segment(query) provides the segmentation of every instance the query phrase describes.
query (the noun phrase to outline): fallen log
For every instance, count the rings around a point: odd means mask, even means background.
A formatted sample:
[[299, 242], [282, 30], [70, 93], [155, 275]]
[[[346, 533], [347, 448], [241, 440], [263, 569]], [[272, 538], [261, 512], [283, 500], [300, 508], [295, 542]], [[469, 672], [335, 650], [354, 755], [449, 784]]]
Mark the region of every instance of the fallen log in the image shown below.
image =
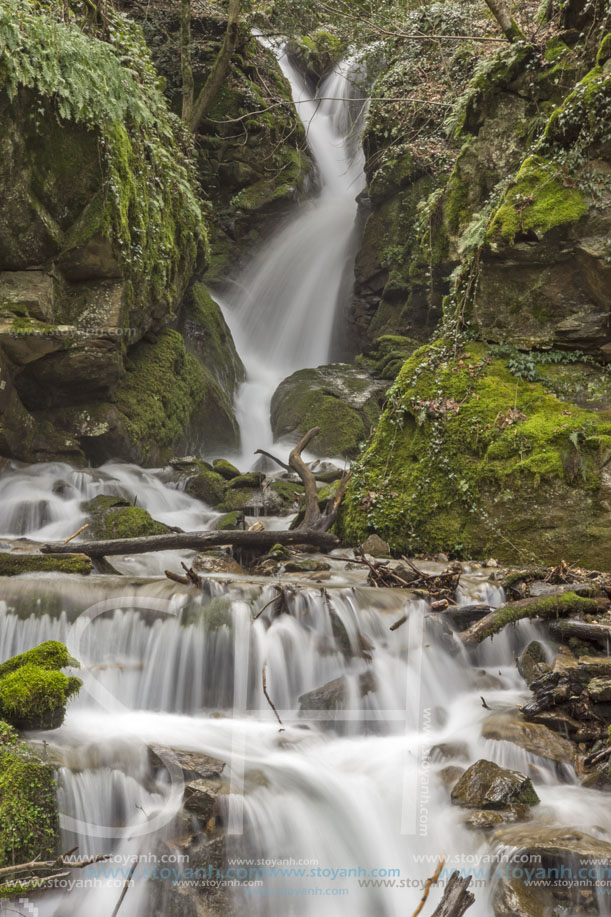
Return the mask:
[[602, 606], [601, 601], [582, 597], [572, 592], [566, 592], [558, 595], [530, 598], [504, 604], [474, 624], [460, 635], [465, 646], [476, 646], [488, 637], [500, 631], [508, 624], [527, 618], [535, 618], [552, 619], [571, 614], [596, 614]]
[[[100, 541], [78, 542], [79, 552], [93, 558], [115, 555], [132, 554], [180, 549], [205, 550], [211, 547], [226, 545], [262, 550], [268, 550], [276, 544], [285, 545], [309, 544], [324, 550], [330, 550], [341, 544], [338, 537], [328, 532], [300, 530], [288, 531], [234, 531], [191, 532], [175, 533], [137, 538], [113, 539]], [[54, 543], [42, 545], [41, 550], [43, 554], [53, 553], [61, 554], [74, 552], [74, 546]]]
[[454, 871], [449, 880], [442, 898], [432, 917], [461, 917], [466, 911], [475, 902], [475, 896], [467, 890], [472, 878], [471, 876], [460, 877], [458, 871]]
[[562, 639], [575, 638], [588, 642], [593, 642], [607, 649], [611, 647], [611, 625], [589, 624], [585, 622], [569, 619], [571, 620], [554, 621], [549, 623], [548, 628], [553, 635]]

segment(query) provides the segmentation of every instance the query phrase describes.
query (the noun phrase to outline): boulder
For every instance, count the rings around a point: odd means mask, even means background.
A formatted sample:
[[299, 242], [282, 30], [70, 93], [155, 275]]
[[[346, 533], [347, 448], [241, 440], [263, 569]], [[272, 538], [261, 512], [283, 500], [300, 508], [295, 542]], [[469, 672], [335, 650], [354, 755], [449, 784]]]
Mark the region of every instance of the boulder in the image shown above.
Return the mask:
[[196, 816], [205, 826], [213, 815], [217, 798], [222, 787], [218, 780], [213, 780], [200, 778], [189, 783], [185, 786], [183, 800], [184, 809], [188, 812]]
[[457, 805], [471, 808], [500, 810], [512, 804], [521, 804], [527, 806], [537, 805], [539, 799], [529, 778], [521, 773], [503, 768], [493, 762], [482, 759], [469, 767], [452, 789], [451, 796], [452, 802]]
[[240, 476], [241, 473], [238, 468], [228, 461], [224, 459], [215, 459], [212, 464], [212, 469], [218, 474], [228, 481]]
[[186, 492], [212, 507], [217, 507], [224, 499], [226, 482], [223, 477], [215, 471], [201, 471], [189, 478], [185, 488]]
[[290, 573], [310, 573], [327, 571], [331, 569], [331, 565], [324, 561], [312, 559], [305, 559], [303, 560], [288, 561], [284, 567], [285, 572]]
[[170, 767], [180, 769], [184, 780], [189, 782], [203, 779], [208, 780], [220, 777], [225, 767], [225, 762], [202, 753], [172, 748], [152, 743], [148, 748], [150, 764], [156, 770]]
[[271, 404], [271, 418], [274, 437], [290, 436], [296, 440], [314, 426], [320, 427], [320, 434], [310, 443], [309, 450], [320, 456], [352, 457], [356, 455], [360, 443], [365, 440], [378, 419], [383, 401], [386, 385], [374, 379], [364, 370], [344, 364], [335, 364], [314, 369], [300, 370], [283, 381], [275, 391]]
[[573, 744], [568, 740], [553, 732], [545, 726], [525, 721], [521, 717], [510, 714], [494, 714], [486, 719], [482, 728], [482, 738], [487, 739], [511, 742], [528, 752], [539, 757], [545, 758], [560, 764], [573, 764], [575, 756], [575, 750]]
[[192, 569], [197, 573], [203, 574], [208, 573], [224, 573], [242, 576], [247, 574], [244, 568], [230, 555], [222, 551], [207, 551], [196, 555], [191, 564]]
[[167, 526], [154, 520], [145, 509], [133, 506], [129, 501], [122, 498], [113, 496], [100, 495], [84, 505], [83, 509], [89, 515], [89, 526], [88, 533], [92, 539], [102, 540], [122, 538], [132, 538], [171, 533], [171, 529]]
[[[349, 688], [346, 676], [341, 676], [314, 690], [303, 694], [299, 699], [300, 708], [302, 712], [322, 710], [337, 710], [344, 709], [349, 696]], [[371, 671], [366, 671], [359, 676], [357, 689], [361, 697], [376, 690], [375, 677]]]
[[364, 541], [361, 547], [364, 552], [374, 557], [388, 557], [390, 554], [390, 545], [382, 539], [377, 534], [372, 534]]
[[551, 667], [547, 664], [543, 647], [538, 641], [532, 641], [524, 650], [518, 658], [517, 663], [517, 667], [519, 672], [529, 687], [535, 680], [551, 671]]
[[611, 702], [611, 677], [597, 677], [590, 680], [587, 685], [587, 690], [593, 703], [607, 703]]
[[48, 641], [0, 664], [0, 718], [20, 729], [52, 729], [60, 727], [64, 719], [66, 702], [79, 691], [82, 681], [74, 676], [67, 676], [60, 670], [65, 667], [78, 667], [79, 663], [71, 657], [64, 645], [55, 641]]

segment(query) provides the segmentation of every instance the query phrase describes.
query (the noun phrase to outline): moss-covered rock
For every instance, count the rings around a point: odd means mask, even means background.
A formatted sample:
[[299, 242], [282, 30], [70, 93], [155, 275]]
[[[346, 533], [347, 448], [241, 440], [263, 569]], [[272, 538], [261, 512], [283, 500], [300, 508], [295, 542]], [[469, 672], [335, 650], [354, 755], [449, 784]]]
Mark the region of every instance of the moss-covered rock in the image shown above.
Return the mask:
[[194, 353], [200, 362], [214, 377], [225, 393], [232, 399], [239, 385], [245, 378], [245, 370], [241, 360], [237, 353], [231, 332], [218, 305], [204, 286], [196, 282], [192, 288], [190, 299], [183, 311], [182, 329], [188, 352]]
[[511, 804], [520, 803], [531, 806], [539, 803], [539, 799], [529, 778], [519, 772], [505, 769], [493, 762], [482, 759], [467, 769], [452, 789], [451, 798], [454, 804], [467, 807], [482, 809], [499, 809]]
[[132, 505], [127, 500], [112, 496], [100, 495], [84, 505], [84, 509], [89, 517], [89, 532], [94, 539], [105, 540], [109, 539], [143, 537], [153, 535], [167, 534], [171, 531], [168, 526], [154, 520], [146, 510]]
[[233, 512], [226, 513], [216, 520], [215, 526], [217, 530], [224, 531], [243, 529], [244, 517], [243, 512], [237, 511], [231, 511]]
[[230, 480], [227, 485], [228, 489], [253, 488], [257, 488], [261, 486], [265, 478], [265, 474], [261, 472], [247, 472], [249, 473], [239, 475]]
[[86, 555], [77, 553], [71, 554], [33, 554], [11, 553], [1, 552], [0, 557], [0, 576], [12, 576], [35, 572], [52, 572], [87, 575], [91, 572], [92, 566], [91, 559]]
[[42, 860], [50, 858], [57, 852], [56, 844], [59, 825], [57, 808], [55, 774], [53, 767], [47, 762], [43, 761], [34, 749], [20, 741], [14, 729], [0, 720], [0, 868], [16, 863], [29, 862], [36, 858]]
[[229, 481], [234, 478], [238, 477], [241, 473], [237, 467], [227, 460], [223, 459], [215, 459], [212, 465], [215, 472], [221, 475], [224, 479]]
[[316, 369], [299, 370], [280, 384], [273, 396], [271, 406], [272, 430], [276, 438], [287, 435], [298, 438], [314, 426], [320, 427], [320, 433], [310, 444], [309, 449], [319, 456], [350, 457], [356, 455], [360, 443], [364, 441], [377, 421], [384, 396], [385, 385], [375, 380], [364, 370], [342, 364], [334, 364]]
[[48, 641], [35, 648], [8, 660], [0, 666], [0, 717], [17, 728], [32, 729], [55, 729], [63, 722], [66, 704], [69, 698], [78, 692], [81, 685], [80, 679], [66, 676], [59, 669], [68, 666], [78, 666], [78, 662], [71, 657], [63, 645], [54, 641]]
[[471, 556], [493, 556], [515, 563], [516, 557], [552, 562], [566, 556], [590, 568], [608, 569], [610, 563], [605, 541], [611, 536], [608, 475], [605, 469], [611, 447], [611, 414], [582, 409], [551, 394], [540, 384], [512, 376], [507, 363], [482, 344], [471, 344], [458, 351], [440, 341], [416, 352], [406, 363], [389, 393], [389, 400], [371, 444], [358, 465], [340, 511], [339, 534], [349, 542], [360, 543], [373, 530], [398, 551], [449, 551]]
[[219, 512], [228, 513], [247, 510], [257, 505], [261, 505], [260, 487], [255, 488], [242, 488], [226, 489], [223, 499], [216, 507]]
[[186, 487], [186, 492], [215, 508], [224, 498], [226, 482], [222, 476], [214, 471], [204, 471], [189, 478]]
[[346, 52], [346, 45], [340, 37], [327, 29], [320, 28], [289, 42], [286, 51], [305, 76], [314, 90], [339, 62]]

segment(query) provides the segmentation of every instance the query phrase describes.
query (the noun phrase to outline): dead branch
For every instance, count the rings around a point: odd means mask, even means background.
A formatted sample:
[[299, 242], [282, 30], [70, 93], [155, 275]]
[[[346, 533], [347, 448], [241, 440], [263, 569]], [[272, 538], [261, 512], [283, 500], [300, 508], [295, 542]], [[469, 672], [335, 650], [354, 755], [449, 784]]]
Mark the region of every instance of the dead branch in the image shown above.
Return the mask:
[[267, 690], [266, 677], [266, 667], [267, 663], [264, 663], [262, 669], [262, 687], [264, 695], [267, 701], [274, 713], [283, 731], [284, 726], [282, 721], [274, 704], [269, 695]]
[[112, 854], [105, 854], [89, 857], [76, 861], [66, 861], [65, 858], [74, 852], [79, 848], [74, 848], [61, 855], [55, 860], [44, 861], [36, 860], [25, 863], [8, 866], [0, 868], [0, 877], [25, 872], [43, 871], [60, 867], [66, 867], [80, 869], [92, 864], [109, 859]]
[[455, 597], [462, 573], [461, 565], [452, 565], [440, 574], [427, 574], [417, 568], [415, 564], [406, 557], [402, 557], [402, 561], [407, 566], [399, 565], [391, 568], [389, 561], [370, 561], [362, 548], [355, 549], [355, 557], [357, 562], [365, 564], [369, 568], [368, 583], [373, 586], [389, 588], [400, 588], [421, 589], [427, 592], [431, 599], [431, 609], [437, 611], [445, 610], [450, 603], [455, 605]]
[[315, 474], [303, 461], [301, 454], [308, 444], [320, 431], [317, 426], [308, 431], [290, 453], [289, 460], [289, 467], [297, 473], [304, 486], [305, 496], [305, 511], [303, 519], [294, 531], [307, 533], [328, 531], [337, 517], [339, 507], [348, 487], [351, 477], [351, 473], [344, 475], [333, 498], [329, 500], [324, 510], [321, 511], [318, 501], [318, 493]]
[[432, 917], [461, 917], [466, 911], [475, 902], [475, 896], [467, 890], [473, 876], [460, 877], [458, 871], [454, 871], [449, 880], [442, 898]]
[[272, 454], [266, 451], [261, 449], [257, 449], [254, 453], [255, 454], [263, 455], [270, 459], [281, 467], [289, 473], [292, 473], [292, 470], [290, 466]]
[[275, 584], [273, 588], [277, 590], [277, 595], [275, 596], [264, 605], [253, 618], [253, 621], [256, 621], [268, 607], [272, 605], [279, 600], [284, 598], [282, 586], [276, 585]]
[[63, 543], [64, 545], [69, 543], [86, 529], [89, 527], [89, 523], [85, 523], [84, 525], [80, 527], [77, 531], [67, 538]]
[[390, 631], [394, 631], [398, 629], [408, 620], [408, 616], [404, 615], [390, 626]]
[[[276, 544], [286, 545], [311, 544], [324, 550], [330, 550], [340, 544], [337, 537], [325, 531], [306, 531], [302, 530], [284, 531], [265, 531], [255, 532], [235, 530], [223, 532], [188, 532], [144, 537], [85, 542], [79, 543], [79, 552], [92, 557], [142, 553], [166, 550], [183, 549], [205, 550], [210, 547], [222, 545], [229, 545], [256, 549], [267, 550]], [[55, 543], [42, 545], [41, 553], [71, 553], [69, 546]]]
[[424, 906], [428, 898], [430, 892], [431, 886], [436, 884], [439, 878], [440, 874], [446, 860], [442, 858], [439, 862], [434, 874], [426, 882], [422, 898], [412, 917], [418, 917]]
[[118, 901], [112, 913], [111, 917], [116, 917], [130, 886], [131, 880], [139, 862], [139, 857], [133, 862]]

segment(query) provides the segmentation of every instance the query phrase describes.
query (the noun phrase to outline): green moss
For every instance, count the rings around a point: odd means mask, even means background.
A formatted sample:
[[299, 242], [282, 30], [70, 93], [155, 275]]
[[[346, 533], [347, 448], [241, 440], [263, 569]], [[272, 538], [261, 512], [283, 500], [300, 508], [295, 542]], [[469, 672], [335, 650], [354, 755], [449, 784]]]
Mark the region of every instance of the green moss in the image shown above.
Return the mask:
[[195, 282], [192, 289], [192, 299], [186, 310], [189, 326], [186, 338], [188, 347], [192, 347], [203, 364], [214, 376], [229, 396], [234, 396], [237, 386], [245, 379], [245, 370], [236, 350], [232, 336], [220, 308], [203, 285]]
[[611, 57], [611, 33], [607, 33], [601, 41], [598, 51], [596, 61], [597, 66], [602, 67]]
[[224, 459], [216, 459], [213, 463], [213, 468], [216, 473], [221, 475], [226, 480], [230, 480], [239, 476], [241, 473], [238, 468], [228, 461]]
[[225, 514], [216, 521], [216, 529], [221, 531], [234, 530], [243, 528], [243, 519], [244, 521], [243, 513], [238, 511], [234, 511]]
[[[43, 860], [51, 858], [56, 852], [56, 841], [58, 829], [58, 819], [54, 770], [50, 764], [43, 761], [34, 750], [18, 740], [16, 733], [0, 721], [0, 867], [38, 859]], [[5, 891], [12, 897], [15, 892], [10, 888]]]
[[243, 474], [231, 479], [227, 485], [228, 489], [253, 488], [259, 488], [264, 481], [265, 475], [260, 472], [248, 472], [250, 473]]
[[[389, 400], [372, 441], [358, 465], [341, 508], [337, 532], [350, 543], [361, 543], [370, 531], [378, 532], [397, 551], [453, 551], [471, 556], [491, 552], [499, 558], [515, 559], [521, 552], [556, 560], [561, 550], [576, 560], [596, 559], [603, 564], [604, 550], [586, 527], [606, 515], [597, 503], [602, 461], [600, 447], [593, 440], [611, 433], [611, 419], [566, 403], [546, 392], [541, 384], [518, 379], [509, 372], [505, 361], [494, 357], [485, 344], [472, 344], [457, 354], [440, 341], [419, 350], [407, 361], [389, 393]], [[581, 505], [579, 525], [567, 518]], [[541, 516], [535, 517], [529, 503]]]
[[137, 346], [127, 362], [127, 371], [116, 389], [115, 398], [117, 407], [126, 418], [125, 430], [134, 447], [145, 456], [156, 455], [162, 461], [168, 459], [176, 442], [193, 426], [196, 418], [204, 422], [219, 439], [234, 445], [239, 437], [230, 400], [210, 373], [206, 371], [192, 355], [186, 353], [183, 339], [177, 331], [165, 330], [155, 343], [143, 342]]
[[244, 488], [227, 490], [221, 503], [216, 506], [217, 510], [224, 513], [229, 513], [243, 510], [252, 499], [261, 495], [258, 487], [255, 489]]
[[488, 240], [493, 241], [500, 236], [506, 242], [512, 243], [518, 235], [533, 231], [540, 237], [558, 225], [575, 222], [587, 213], [587, 206], [582, 192], [574, 188], [565, 186], [558, 178], [556, 167], [551, 163], [538, 156], [530, 156], [523, 164], [517, 176], [516, 182], [505, 195], [503, 202], [493, 217], [488, 234]]
[[83, 554], [52, 554], [42, 555], [32, 554], [0, 553], [0, 576], [12, 576], [35, 572], [55, 572], [71, 574], [90, 574], [92, 567], [92, 563], [90, 558]]
[[34, 665], [46, 670], [56, 670], [66, 667], [79, 667], [79, 662], [70, 655], [66, 647], [58, 641], [47, 641], [35, 647], [11, 658], [0, 664], [0, 678], [26, 665]]
[[214, 507], [218, 505], [223, 499], [225, 491], [226, 483], [223, 477], [215, 472], [204, 471], [190, 478], [187, 483], [186, 487], [186, 491], [193, 496], [209, 505]]
[[39, 646], [6, 661], [0, 667], [0, 717], [18, 728], [57, 728], [63, 720], [66, 702], [78, 691], [81, 685], [80, 679], [66, 676], [59, 670], [66, 666], [78, 666], [78, 662], [70, 656], [64, 645], [54, 641], [47, 641]]
[[133, 506], [126, 500], [110, 496], [100, 495], [88, 503], [84, 507], [90, 518], [90, 532], [93, 537], [100, 540], [141, 537], [153, 535], [167, 534], [171, 531], [167, 526], [154, 520], [146, 510]]
[[560, 595], [554, 595], [541, 598], [523, 607], [509, 604], [498, 611], [494, 613], [494, 620], [489, 628], [484, 633], [482, 639], [499, 632], [508, 624], [527, 618], [531, 619], [536, 618], [551, 619], [570, 614], [596, 614], [598, 607], [598, 602], [594, 599], [585, 598], [571, 592], [567, 592]]

